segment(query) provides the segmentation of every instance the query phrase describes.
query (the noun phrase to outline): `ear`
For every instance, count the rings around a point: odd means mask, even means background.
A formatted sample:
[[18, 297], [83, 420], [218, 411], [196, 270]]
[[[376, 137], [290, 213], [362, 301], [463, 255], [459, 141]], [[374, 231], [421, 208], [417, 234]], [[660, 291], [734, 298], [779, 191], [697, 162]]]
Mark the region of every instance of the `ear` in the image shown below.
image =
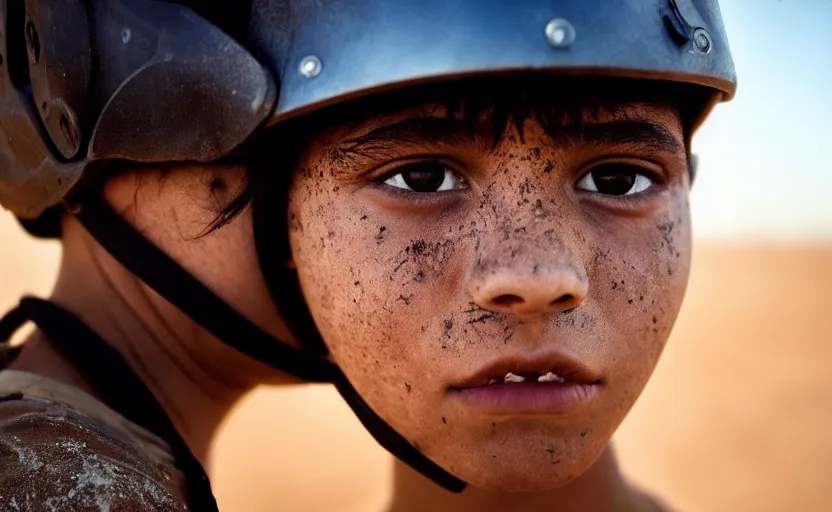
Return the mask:
[[694, 154], [688, 154], [688, 167], [690, 179], [691, 186], [693, 186], [697, 172], [699, 160], [698, 155]]

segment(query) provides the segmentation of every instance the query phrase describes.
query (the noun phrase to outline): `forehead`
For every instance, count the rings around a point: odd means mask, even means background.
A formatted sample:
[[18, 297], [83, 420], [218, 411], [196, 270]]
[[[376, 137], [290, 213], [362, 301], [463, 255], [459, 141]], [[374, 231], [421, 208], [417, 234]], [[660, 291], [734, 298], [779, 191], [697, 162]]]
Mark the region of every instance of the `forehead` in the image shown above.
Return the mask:
[[[502, 79], [463, 81], [379, 95], [331, 109], [313, 123], [320, 142], [359, 137], [385, 126], [398, 126], [409, 121], [428, 120], [445, 120], [448, 129], [462, 130], [488, 138], [495, 144], [513, 128], [522, 136], [530, 120], [551, 134], [558, 130], [580, 130], [582, 126], [613, 121], [645, 121], [664, 126], [681, 136], [683, 131], [680, 106], [685, 95], [671, 84], [652, 83], [643, 81], [600, 79], [550, 79]], [[391, 129], [388, 134], [391, 139], [406, 132]]]

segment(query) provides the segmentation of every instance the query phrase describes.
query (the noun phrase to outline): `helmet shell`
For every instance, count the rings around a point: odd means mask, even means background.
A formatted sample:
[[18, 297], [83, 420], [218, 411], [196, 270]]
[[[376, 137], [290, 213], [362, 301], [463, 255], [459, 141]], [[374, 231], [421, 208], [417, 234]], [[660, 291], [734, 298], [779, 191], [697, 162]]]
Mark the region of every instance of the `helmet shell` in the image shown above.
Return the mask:
[[[326, 105], [377, 91], [434, 81], [486, 75], [503, 75], [534, 72], [650, 79], [692, 83], [712, 88], [727, 100], [735, 94], [736, 76], [717, 1], [713, 0], [627, 0], [579, 1], [526, 0], [512, 1], [480, 0], [369, 0], [359, 1], [327, 0], [316, 2], [258, 2], [278, 11], [291, 13], [280, 18], [285, 24], [268, 25], [276, 16], [253, 16], [251, 30], [255, 45], [274, 59], [269, 64], [281, 74], [280, 94], [271, 123]], [[289, 36], [270, 37], [273, 30]]]
[[[715, 101], [731, 99], [736, 89], [735, 71], [717, 0], [315, 0], [252, 0], [248, 2], [218, 2], [139, 0], [0, 0], [0, 101], [0, 203], [22, 219], [34, 220], [81, 188], [98, 162], [118, 159], [138, 162], [213, 161], [228, 155], [262, 128], [333, 104], [387, 90], [468, 77], [541, 73], [672, 81], [700, 85], [712, 91], [693, 127], [699, 124]], [[49, 229], [26, 223], [30, 230], [47, 235], [57, 235], [52, 215]]]

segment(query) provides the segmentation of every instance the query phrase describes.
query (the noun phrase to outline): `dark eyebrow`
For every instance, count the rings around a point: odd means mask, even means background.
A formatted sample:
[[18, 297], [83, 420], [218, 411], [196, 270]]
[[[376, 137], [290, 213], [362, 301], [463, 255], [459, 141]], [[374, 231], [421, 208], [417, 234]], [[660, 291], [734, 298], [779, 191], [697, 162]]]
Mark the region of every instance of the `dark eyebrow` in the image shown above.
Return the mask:
[[671, 131], [661, 124], [649, 121], [624, 120], [599, 123], [592, 123], [572, 124], [557, 130], [555, 134], [551, 134], [557, 141], [564, 137], [566, 142], [574, 142], [584, 143], [596, 146], [624, 146], [649, 152], [658, 151], [677, 154], [686, 152], [685, 146], [675, 137]]
[[386, 156], [400, 146], [420, 146], [433, 147], [442, 145], [449, 146], [469, 145], [486, 142], [491, 138], [479, 132], [466, 127], [464, 123], [456, 119], [448, 117], [417, 117], [403, 120], [378, 127], [358, 136], [337, 143], [335, 148], [338, 153], [345, 157], [356, 156], [366, 158], [377, 158]]
[[[474, 129], [462, 121], [448, 117], [419, 117], [406, 119], [378, 127], [358, 136], [338, 142], [333, 148], [340, 159], [364, 158], [384, 160], [394, 154], [397, 148], [420, 146], [430, 147], [480, 144], [492, 149], [496, 135], [480, 129]], [[586, 144], [599, 147], [615, 146], [650, 152], [661, 151], [674, 154], [685, 153], [685, 146], [666, 128], [657, 122], [632, 120], [621, 120], [598, 123], [572, 123], [548, 128], [547, 133], [557, 142], [563, 144]]]

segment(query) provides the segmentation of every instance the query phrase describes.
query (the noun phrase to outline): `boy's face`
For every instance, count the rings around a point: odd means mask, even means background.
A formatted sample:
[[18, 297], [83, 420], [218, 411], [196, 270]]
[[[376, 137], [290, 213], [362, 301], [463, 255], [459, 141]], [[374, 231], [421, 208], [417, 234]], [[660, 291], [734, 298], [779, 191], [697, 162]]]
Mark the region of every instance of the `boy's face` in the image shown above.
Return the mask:
[[[661, 104], [623, 103], [610, 111], [587, 109], [580, 123], [540, 123], [535, 115], [526, 117], [520, 134], [515, 125], [495, 139], [488, 114], [469, 131], [440, 102], [328, 129], [314, 138], [305, 150], [288, 196], [291, 250], [310, 310], [333, 356], [362, 397], [388, 423], [435, 462], [472, 485], [503, 490], [543, 490], [563, 485], [583, 473], [594, 463], [653, 372], [682, 301], [690, 262], [689, 177], [681, 121], [675, 109]], [[524, 378], [524, 382], [501, 383], [508, 372]]]

